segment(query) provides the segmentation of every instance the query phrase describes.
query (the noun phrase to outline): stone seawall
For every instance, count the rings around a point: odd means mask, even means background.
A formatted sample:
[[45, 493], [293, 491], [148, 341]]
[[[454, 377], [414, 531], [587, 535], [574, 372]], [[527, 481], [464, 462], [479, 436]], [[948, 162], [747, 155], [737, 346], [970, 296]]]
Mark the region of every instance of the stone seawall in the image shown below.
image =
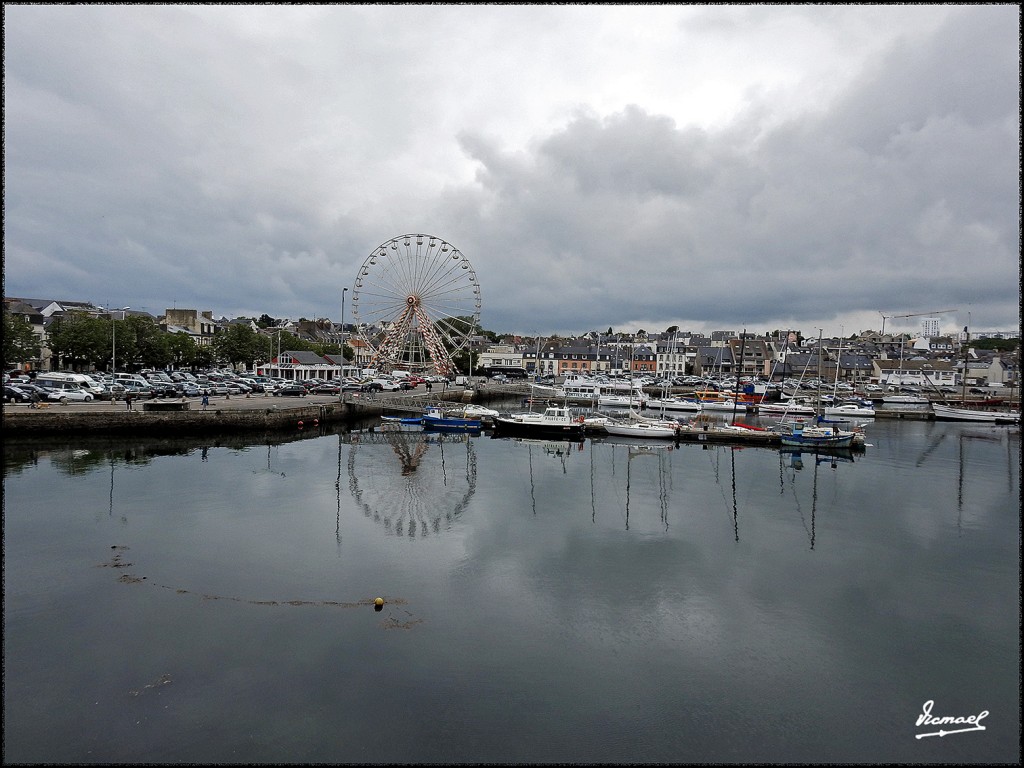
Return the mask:
[[[260, 397], [213, 398], [207, 410], [199, 410], [197, 401], [140, 401], [131, 412], [122, 403], [98, 402], [63, 405], [51, 404], [39, 411], [20, 404], [3, 406], [3, 436], [25, 437], [96, 434], [198, 435], [234, 432], [263, 432], [295, 429], [301, 423], [306, 428], [318, 425], [350, 424], [381, 416], [386, 413], [421, 413], [425, 405], [447, 402], [485, 401], [522, 395], [524, 391], [505, 387], [477, 387], [473, 390], [450, 390], [438, 393], [428, 393], [422, 390], [384, 395], [347, 394], [342, 397], [335, 396], [311, 397], [300, 404], [283, 403], [280, 398]], [[178, 405], [182, 410], [162, 410]]]
[[295, 428], [301, 422], [306, 426], [347, 421], [354, 415], [346, 403], [337, 403], [303, 406], [291, 408], [211, 408], [206, 411], [160, 412], [156, 411], [120, 411], [94, 412], [72, 411], [53, 408], [41, 411], [4, 409], [3, 418], [3, 433], [23, 436], [63, 435], [101, 432], [123, 434], [154, 433], [171, 435], [219, 433], [238, 431], [263, 431]]

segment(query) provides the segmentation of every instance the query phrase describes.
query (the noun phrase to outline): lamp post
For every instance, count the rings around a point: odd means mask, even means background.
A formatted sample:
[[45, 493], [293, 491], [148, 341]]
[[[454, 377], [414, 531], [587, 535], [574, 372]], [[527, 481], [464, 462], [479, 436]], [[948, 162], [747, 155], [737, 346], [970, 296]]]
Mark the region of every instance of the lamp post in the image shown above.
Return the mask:
[[122, 313], [122, 321], [124, 318], [124, 313], [131, 308], [129, 307], [125, 307], [115, 310], [111, 310], [108, 306], [108, 311], [111, 315], [112, 323], [112, 357], [111, 374], [116, 373], [116, 324], [114, 319], [113, 312], [118, 311]]
[[348, 288], [344, 287], [342, 292], [341, 315], [341, 337], [342, 355], [344, 358], [345, 330], [345, 299]]

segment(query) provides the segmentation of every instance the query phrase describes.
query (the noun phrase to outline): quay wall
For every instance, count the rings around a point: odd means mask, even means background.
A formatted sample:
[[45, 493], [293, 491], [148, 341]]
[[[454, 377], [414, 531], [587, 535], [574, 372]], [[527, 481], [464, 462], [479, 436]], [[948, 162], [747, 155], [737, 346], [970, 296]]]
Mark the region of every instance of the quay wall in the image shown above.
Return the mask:
[[239, 432], [266, 432], [295, 429], [299, 426], [350, 424], [396, 411], [419, 412], [429, 403], [470, 401], [474, 398], [474, 391], [461, 389], [435, 394], [412, 392], [389, 395], [354, 395], [326, 397], [294, 404], [271, 398], [226, 398], [213, 401], [207, 410], [198, 409], [195, 401], [181, 403], [182, 410], [147, 410], [147, 404], [152, 403], [157, 407], [169, 407], [178, 401], [140, 401], [131, 412], [119, 403], [79, 403], [67, 405], [50, 404], [44, 409], [34, 409], [22, 404], [3, 406], [3, 433], [5, 437], [43, 437], [97, 434], [142, 434], [176, 436]]
[[283, 409], [213, 409], [202, 411], [191, 410], [175, 412], [149, 411], [107, 411], [101, 412], [71, 411], [55, 408], [40, 411], [30, 410], [4, 410], [3, 429], [5, 436], [16, 434], [24, 437], [97, 433], [122, 434], [147, 433], [173, 435], [196, 435], [240, 431], [270, 431], [282, 429], [293, 429], [301, 422], [306, 425], [343, 421], [348, 418], [348, 409], [341, 403], [303, 406]]

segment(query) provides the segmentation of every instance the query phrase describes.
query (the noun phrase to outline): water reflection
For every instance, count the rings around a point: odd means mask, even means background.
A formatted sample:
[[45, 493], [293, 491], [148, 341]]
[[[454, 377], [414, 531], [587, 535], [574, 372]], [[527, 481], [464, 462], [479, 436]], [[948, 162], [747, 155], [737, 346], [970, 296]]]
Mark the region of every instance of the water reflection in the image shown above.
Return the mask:
[[592, 522], [596, 522], [598, 498], [614, 501], [617, 513], [621, 516], [625, 530], [630, 530], [632, 509], [637, 505], [642, 509], [649, 507], [656, 497], [660, 526], [665, 533], [669, 530], [669, 514], [673, 472], [670, 459], [676, 449], [672, 444], [656, 443], [640, 443], [608, 437], [591, 441], [590, 489], [591, 493]]
[[[388, 533], [413, 537], [441, 533], [442, 526], [446, 529], [463, 512], [476, 491], [477, 473], [476, 455], [471, 436], [467, 434], [386, 429], [387, 430], [352, 433], [348, 440], [347, 474], [350, 494], [368, 518], [383, 525]], [[338, 540], [340, 544], [340, 501], [339, 497]], [[339, 444], [339, 492], [340, 480], [341, 442]]]
[[[840, 464], [852, 464], [855, 460], [853, 451], [843, 449], [835, 449], [821, 453], [805, 453], [799, 449], [783, 448], [779, 450], [780, 460], [780, 495], [785, 493], [785, 483], [783, 479], [783, 461], [789, 459], [785, 467], [791, 470], [788, 477], [792, 493], [803, 528], [807, 534], [811, 551], [815, 548], [816, 527], [815, 529], [818, 503], [818, 487], [819, 467], [823, 464], [827, 464], [831, 470], [836, 470]], [[813, 462], [811, 475], [810, 506], [809, 516], [804, 513], [805, 505], [801, 503], [801, 494], [796, 485], [797, 474], [805, 471], [805, 457], [807, 462]]]

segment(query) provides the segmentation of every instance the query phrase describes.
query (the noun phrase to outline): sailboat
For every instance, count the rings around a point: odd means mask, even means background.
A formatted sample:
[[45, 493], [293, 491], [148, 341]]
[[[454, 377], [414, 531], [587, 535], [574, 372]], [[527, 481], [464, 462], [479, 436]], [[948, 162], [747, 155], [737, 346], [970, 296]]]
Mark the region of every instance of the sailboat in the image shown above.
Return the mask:
[[609, 419], [604, 425], [605, 431], [610, 435], [628, 437], [640, 437], [662, 439], [675, 439], [679, 433], [680, 424], [674, 420], [644, 417], [631, 409], [629, 420], [623, 420]]
[[[884, 404], [917, 405], [927, 405], [930, 401], [926, 398], [916, 394], [900, 393], [887, 393], [881, 399]], [[903, 366], [905, 338], [901, 334], [900, 353], [900, 361], [898, 375], [899, 382], [902, 386], [903, 380]], [[891, 386], [892, 380], [891, 373], [888, 380]]]
[[826, 416], [837, 416], [871, 418], [875, 417], [875, 410], [869, 401], [855, 402], [844, 402], [837, 404], [839, 379], [841, 364], [842, 339], [841, 336], [836, 361], [836, 372], [831, 403], [822, 407], [822, 413]]
[[817, 353], [819, 390], [817, 399], [818, 409], [814, 424], [809, 424], [803, 419], [798, 419], [792, 423], [782, 423], [776, 428], [783, 446], [807, 448], [813, 450], [844, 449], [863, 444], [863, 431], [857, 429], [851, 430], [841, 429], [837, 421], [827, 422], [821, 412], [821, 398], [820, 391], [822, 344], [822, 333], [819, 329], [819, 340]]
[[[932, 403], [932, 409], [937, 420], [980, 422], [995, 424], [1019, 424], [1021, 420], [1021, 415], [1019, 411], [1001, 410], [986, 410], [975, 408], [949, 406], [948, 404]], [[961, 403], [966, 402], [967, 365], [969, 346], [969, 329], [965, 325], [964, 364], [962, 379], [962, 390]]]

